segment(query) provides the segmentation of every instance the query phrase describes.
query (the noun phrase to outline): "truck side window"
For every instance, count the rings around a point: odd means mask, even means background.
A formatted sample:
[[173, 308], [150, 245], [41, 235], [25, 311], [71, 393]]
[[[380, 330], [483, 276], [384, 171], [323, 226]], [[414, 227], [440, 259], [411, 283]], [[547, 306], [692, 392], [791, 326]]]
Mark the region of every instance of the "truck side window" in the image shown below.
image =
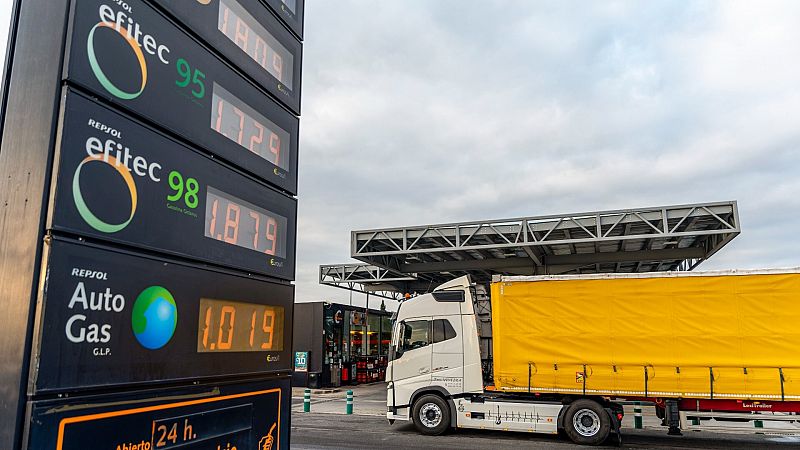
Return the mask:
[[445, 341], [456, 337], [456, 333], [454, 329], [449, 320], [445, 319], [437, 319], [433, 321], [433, 342], [436, 343]]
[[419, 348], [424, 347], [430, 344], [430, 322], [425, 320], [418, 320], [416, 321], [409, 321], [404, 323], [402, 346], [403, 351], [413, 350]]

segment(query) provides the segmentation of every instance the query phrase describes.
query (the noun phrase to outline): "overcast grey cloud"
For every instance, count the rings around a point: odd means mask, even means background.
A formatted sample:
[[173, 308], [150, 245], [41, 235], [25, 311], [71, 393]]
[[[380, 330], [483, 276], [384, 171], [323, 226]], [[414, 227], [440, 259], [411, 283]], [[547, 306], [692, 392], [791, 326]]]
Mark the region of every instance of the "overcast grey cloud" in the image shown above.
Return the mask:
[[308, 1], [306, 16], [303, 107], [301, 126], [300, 209], [297, 295], [299, 300], [347, 299], [347, 292], [317, 285], [317, 265], [349, 261], [349, 230], [355, 229], [738, 199], [743, 233], [701, 268], [800, 266], [800, 242], [793, 238], [800, 209], [800, 87], [800, 3], [791, 1], [599, 2], [573, 1]]
[[[613, 1], [307, 0], [303, 77], [303, 114], [301, 120], [297, 300], [348, 300], [347, 291], [317, 285], [318, 265], [349, 261], [349, 230], [355, 229], [738, 199], [743, 233], [701, 268], [800, 266], [800, 241], [794, 239], [800, 207], [800, 57], [800, 1]], [[0, 27], [8, 26], [10, 0], [0, 0]]]

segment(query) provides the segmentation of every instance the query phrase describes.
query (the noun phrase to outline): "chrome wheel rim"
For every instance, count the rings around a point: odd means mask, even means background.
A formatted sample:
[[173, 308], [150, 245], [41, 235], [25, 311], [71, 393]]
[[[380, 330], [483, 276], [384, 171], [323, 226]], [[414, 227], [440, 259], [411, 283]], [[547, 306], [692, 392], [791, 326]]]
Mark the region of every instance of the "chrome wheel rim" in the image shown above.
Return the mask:
[[585, 437], [591, 437], [597, 434], [600, 429], [600, 420], [598, 415], [593, 411], [589, 409], [580, 409], [573, 417], [573, 427], [577, 433]]
[[437, 404], [433, 403], [426, 403], [421, 407], [419, 414], [419, 418], [421, 422], [425, 427], [430, 428], [435, 428], [441, 423], [442, 419], [442, 410]]

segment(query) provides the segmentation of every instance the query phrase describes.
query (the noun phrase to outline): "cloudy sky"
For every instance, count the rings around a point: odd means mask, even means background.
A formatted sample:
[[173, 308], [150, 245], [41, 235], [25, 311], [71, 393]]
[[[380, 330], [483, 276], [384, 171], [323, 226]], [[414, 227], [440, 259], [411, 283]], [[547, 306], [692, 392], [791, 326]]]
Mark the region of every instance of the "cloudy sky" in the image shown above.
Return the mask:
[[[800, 239], [796, 238], [800, 208], [800, 1], [589, 1], [339, 0], [307, 0], [301, 128], [297, 300], [348, 300], [347, 291], [317, 285], [318, 265], [349, 261], [349, 230], [355, 229], [738, 199], [743, 233], [702, 267], [707, 269], [800, 266]], [[3, 6], [0, 21], [7, 26], [10, 7]]]

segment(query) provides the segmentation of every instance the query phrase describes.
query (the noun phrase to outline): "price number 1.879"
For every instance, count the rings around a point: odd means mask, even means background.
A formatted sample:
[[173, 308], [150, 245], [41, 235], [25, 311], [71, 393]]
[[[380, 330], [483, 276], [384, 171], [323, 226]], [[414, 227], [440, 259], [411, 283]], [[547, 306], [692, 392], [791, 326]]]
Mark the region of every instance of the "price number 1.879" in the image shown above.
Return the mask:
[[278, 215], [210, 187], [209, 186], [206, 198], [206, 217], [205, 236], [234, 245], [274, 256], [283, 257], [284, 250], [283, 241], [285, 237], [286, 219]]

